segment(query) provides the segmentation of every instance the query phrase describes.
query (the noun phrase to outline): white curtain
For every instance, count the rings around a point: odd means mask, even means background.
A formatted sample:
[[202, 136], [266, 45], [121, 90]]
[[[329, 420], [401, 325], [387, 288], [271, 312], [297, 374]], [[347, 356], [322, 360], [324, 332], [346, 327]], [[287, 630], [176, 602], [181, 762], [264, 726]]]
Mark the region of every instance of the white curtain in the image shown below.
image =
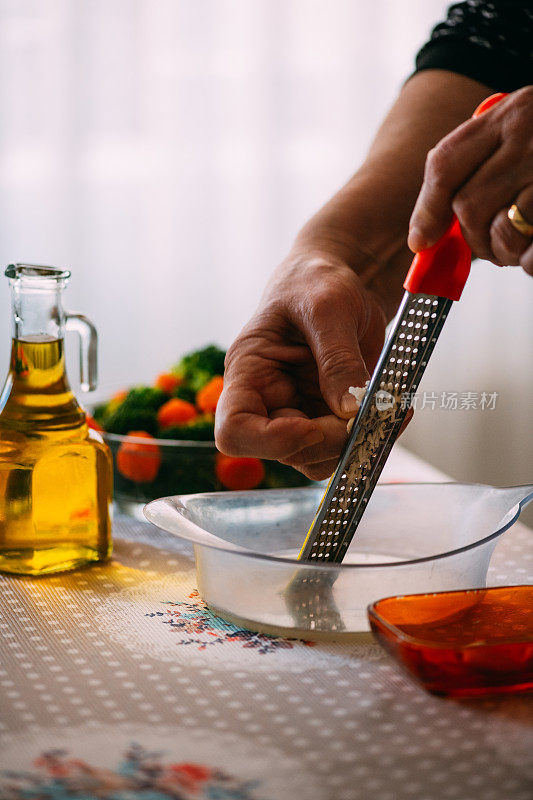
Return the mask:
[[[2, 263], [16, 260], [70, 266], [73, 273], [67, 304], [91, 315], [100, 332], [101, 395], [135, 381], [148, 381], [188, 349], [212, 341], [228, 344], [253, 310], [269, 272], [284, 255], [301, 223], [351, 174], [363, 158], [377, 124], [413, 66], [413, 56], [447, 6], [440, 0], [61, 0], [0, 0], [0, 246]], [[499, 391], [500, 401], [494, 413], [422, 412], [405, 441], [435, 463], [464, 478], [509, 482], [531, 479], [531, 361], [533, 281], [518, 272], [480, 265], [444, 336], [424, 384], [430, 389]], [[7, 284], [0, 282], [2, 317], [0, 353], [7, 363], [9, 332]]]

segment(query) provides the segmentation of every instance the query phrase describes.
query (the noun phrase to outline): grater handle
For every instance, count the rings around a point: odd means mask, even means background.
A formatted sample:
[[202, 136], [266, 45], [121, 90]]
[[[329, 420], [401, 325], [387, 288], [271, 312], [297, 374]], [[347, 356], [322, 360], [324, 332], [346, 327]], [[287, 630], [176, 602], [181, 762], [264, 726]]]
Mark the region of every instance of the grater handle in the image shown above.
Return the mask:
[[464, 287], [470, 271], [472, 252], [463, 238], [458, 220], [455, 216], [453, 222], [444, 235], [431, 247], [416, 254], [413, 260], [404, 283], [404, 288], [412, 294], [428, 294], [456, 301], [460, 299]]
[[[472, 254], [469, 247], [463, 238], [459, 222], [454, 215], [452, 223], [444, 235], [431, 247], [416, 254], [414, 258], [404, 283], [404, 288], [415, 295], [420, 293], [434, 295], [456, 301], [460, 299], [464, 286], [469, 275]], [[475, 110], [473, 117], [478, 117], [502, 99], [508, 95], [504, 93], [498, 93], [486, 98]]]

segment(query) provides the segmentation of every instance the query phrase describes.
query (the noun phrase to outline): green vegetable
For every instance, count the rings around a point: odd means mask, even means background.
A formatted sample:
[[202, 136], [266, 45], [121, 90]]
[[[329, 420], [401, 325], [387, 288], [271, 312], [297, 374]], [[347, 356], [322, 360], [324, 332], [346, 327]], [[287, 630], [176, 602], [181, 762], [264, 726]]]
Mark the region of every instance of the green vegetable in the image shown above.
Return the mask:
[[108, 403], [102, 403], [97, 405], [93, 407], [92, 414], [93, 418], [103, 427], [105, 427], [103, 424], [106, 414]]
[[215, 470], [215, 453], [207, 448], [203, 449], [191, 447], [181, 451], [177, 454], [172, 451], [165, 453], [166, 448], [162, 448], [163, 452], [163, 464], [156, 482], [157, 496], [165, 496], [218, 490], [222, 488], [216, 479]]
[[118, 407], [113, 408], [113, 400], [103, 408], [99, 410], [99, 418], [95, 417], [107, 432], [124, 435], [133, 430], [143, 430], [154, 436], [157, 434], [158, 426], [156, 413], [158, 409], [168, 398], [164, 392], [156, 388], [143, 386], [132, 388]]
[[144, 387], [140, 386], [131, 389], [122, 403], [122, 407], [135, 408], [149, 410], [155, 412], [168, 400], [168, 396], [160, 389], [153, 387]]
[[196, 391], [190, 387], [184, 384], [182, 384], [174, 390], [173, 395], [175, 397], [184, 400], [193, 404], [195, 404], [196, 400]]
[[214, 345], [210, 345], [200, 350], [194, 351], [183, 357], [173, 369], [174, 373], [182, 378], [184, 384], [195, 392], [202, 388], [214, 375], [223, 375], [224, 367], [225, 351]]
[[149, 409], [145, 409], [141, 407], [128, 406], [124, 402], [113, 413], [103, 416], [104, 427], [107, 432], [123, 435], [125, 435], [131, 431], [145, 431], [153, 436], [157, 436], [158, 426], [156, 412]]
[[214, 441], [214, 418], [210, 415], [205, 416], [200, 416], [185, 425], [178, 425], [167, 428], [159, 434], [159, 438], [164, 439], [170, 439], [194, 441]]

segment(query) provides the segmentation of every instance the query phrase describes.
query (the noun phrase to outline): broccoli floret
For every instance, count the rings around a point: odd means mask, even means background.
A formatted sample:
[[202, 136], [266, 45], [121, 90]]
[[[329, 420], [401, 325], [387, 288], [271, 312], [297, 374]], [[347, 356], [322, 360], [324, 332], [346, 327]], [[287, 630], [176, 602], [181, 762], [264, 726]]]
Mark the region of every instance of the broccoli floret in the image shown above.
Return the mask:
[[100, 424], [102, 424], [107, 412], [108, 403], [102, 403], [93, 407], [92, 414], [93, 418]]
[[184, 384], [182, 384], [173, 392], [173, 396], [191, 403], [194, 405], [196, 400], [196, 391], [190, 387]]
[[124, 435], [131, 431], [145, 431], [155, 437], [158, 427], [156, 411], [136, 406], [129, 406], [123, 402], [115, 411], [108, 415], [104, 415], [103, 426], [107, 432]]
[[214, 419], [212, 415], [205, 415], [196, 418], [186, 425], [178, 425], [167, 428], [159, 434], [159, 438], [194, 441], [214, 441]]
[[152, 435], [156, 434], [158, 426], [157, 419], [157, 410], [169, 398], [160, 389], [149, 387], [135, 387], [130, 390], [123, 401], [117, 407], [112, 404], [110, 410], [104, 412], [100, 422], [106, 431], [117, 434], [124, 435], [133, 430], [143, 430]]
[[160, 389], [153, 387], [144, 387], [140, 386], [131, 389], [122, 403], [121, 407], [149, 410], [155, 413], [168, 399], [167, 395]]
[[196, 392], [200, 389], [215, 375], [223, 375], [224, 367], [225, 351], [214, 345], [210, 345], [202, 349], [194, 351], [184, 356], [178, 364], [173, 368], [173, 372], [183, 379], [183, 383], [192, 389]]
[[186, 450], [179, 450], [178, 455], [170, 448], [163, 448], [163, 461], [158, 475], [153, 484], [149, 485], [149, 494], [154, 498], [168, 495], [183, 494], [220, 490], [222, 488], [217, 480], [215, 472], [215, 452], [208, 448], [190, 446]]

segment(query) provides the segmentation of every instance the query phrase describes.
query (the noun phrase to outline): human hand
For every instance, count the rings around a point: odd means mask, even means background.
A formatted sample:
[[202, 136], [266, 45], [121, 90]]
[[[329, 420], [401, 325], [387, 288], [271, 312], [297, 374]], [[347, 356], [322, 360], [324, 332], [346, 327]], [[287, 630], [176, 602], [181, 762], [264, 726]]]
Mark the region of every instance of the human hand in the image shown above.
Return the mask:
[[326, 479], [334, 470], [347, 434], [346, 422], [357, 411], [356, 399], [346, 392], [349, 386], [363, 386], [376, 363], [384, 341], [385, 315], [371, 293], [366, 290], [353, 270], [340, 260], [309, 256], [288, 259], [275, 273], [258, 310], [230, 348], [227, 355], [223, 392], [217, 406], [215, 433], [217, 448], [229, 455], [250, 455], [278, 460], [295, 467], [314, 480]]
[[521, 265], [526, 272], [533, 275], [533, 238], [515, 229], [507, 215], [509, 207], [515, 203], [525, 219], [533, 224], [533, 85], [512, 93], [479, 117], [468, 120], [442, 139], [428, 154], [423, 184], [411, 217], [408, 243], [411, 249], [416, 252], [431, 246], [443, 235], [451, 221], [453, 212], [458, 217], [464, 237], [475, 255], [499, 265]]

